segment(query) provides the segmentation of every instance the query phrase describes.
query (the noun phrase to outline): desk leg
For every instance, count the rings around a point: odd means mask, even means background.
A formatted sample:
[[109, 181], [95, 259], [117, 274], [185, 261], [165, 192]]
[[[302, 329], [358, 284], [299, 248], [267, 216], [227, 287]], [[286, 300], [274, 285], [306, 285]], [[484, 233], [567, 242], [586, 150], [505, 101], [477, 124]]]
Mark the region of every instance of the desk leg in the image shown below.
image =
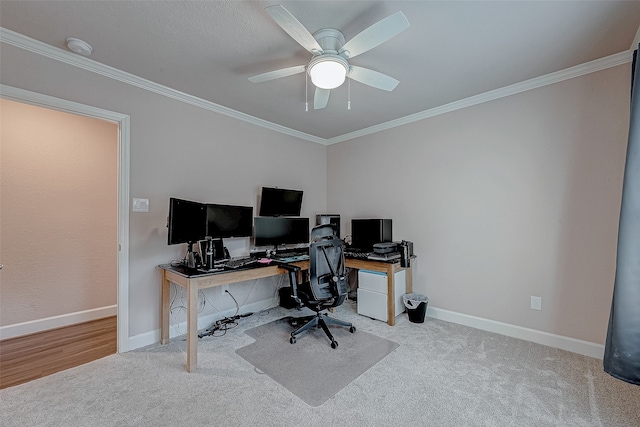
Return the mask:
[[189, 279], [187, 291], [188, 295], [187, 322], [187, 371], [190, 372], [195, 372], [197, 368], [197, 354], [198, 334], [197, 330], [198, 316], [198, 286], [197, 282]]
[[166, 272], [167, 271], [163, 270], [162, 286], [161, 305], [161, 345], [169, 344], [170, 334], [169, 328], [170, 318], [170, 281], [166, 277]]
[[387, 300], [388, 308], [388, 326], [395, 326], [395, 299], [394, 301], [395, 293], [395, 276], [393, 272], [393, 268], [391, 266], [387, 269], [388, 289], [388, 302]]
[[412, 287], [412, 282], [413, 264], [413, 260], [410, 260], [410, 263], [409, 268], [406, 269], [406, 294], [411, 293], [413, 292]]

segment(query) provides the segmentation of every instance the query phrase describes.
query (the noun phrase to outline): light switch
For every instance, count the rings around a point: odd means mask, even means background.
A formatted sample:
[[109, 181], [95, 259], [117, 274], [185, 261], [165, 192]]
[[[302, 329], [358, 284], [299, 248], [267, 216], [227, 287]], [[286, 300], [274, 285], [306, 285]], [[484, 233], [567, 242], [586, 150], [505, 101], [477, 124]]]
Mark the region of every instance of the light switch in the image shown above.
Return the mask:
[[133, 198], [133, 212], [148, 212], [149, 210], [149, 199], [135, 198]]

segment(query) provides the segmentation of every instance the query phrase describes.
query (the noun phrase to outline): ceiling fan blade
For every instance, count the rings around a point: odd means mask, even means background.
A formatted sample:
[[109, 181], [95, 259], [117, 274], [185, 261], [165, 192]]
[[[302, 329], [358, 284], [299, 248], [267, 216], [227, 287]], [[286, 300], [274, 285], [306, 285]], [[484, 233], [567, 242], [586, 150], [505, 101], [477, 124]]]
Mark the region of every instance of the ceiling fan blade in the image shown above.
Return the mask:
[[310, 52], [314, 54], [319, 54], [323, 52], [322, 48], [309, 31], [282, 5], [274, 5], [266, 8], [265, 9], [278, 25], [303, 47]]
[[409, 27], [409, 23], [405, 15], [400, 10], [376, 23], [364, 30], [350, 40], [341, 48], [339, 53], [347, 58], [352, 58], [378, 46], [392, 38]]
[[285, 77], [296, 74], [304, 72], [307, 66], [301, 65], [302, 66], [297, 66], [276, 70], [254, 76], [248, 78], [253, 83], [257, 83]]
[[351, 70], [349, 75], [352, 79], [364, 84], [386, 91], [392, 91], [399, 83], [399, 81], [387, 75], [363, 67], [351, 66]]
[[330, 94], [330, 90], [326, 89], [316, 88], [314, 98], [314, 108], [315, 110], [320, 109], [322, 109], [326, 107], [329, 99]]

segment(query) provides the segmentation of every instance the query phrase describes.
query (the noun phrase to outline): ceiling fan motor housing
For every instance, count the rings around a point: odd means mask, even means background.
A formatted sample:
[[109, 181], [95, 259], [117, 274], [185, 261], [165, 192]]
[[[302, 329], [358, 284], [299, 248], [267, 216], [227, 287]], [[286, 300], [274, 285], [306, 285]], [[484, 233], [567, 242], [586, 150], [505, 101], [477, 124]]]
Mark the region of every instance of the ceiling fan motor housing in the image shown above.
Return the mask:
[[342, 47], [345, 43], [345, 38], [343, 34], [338, 30], [330, 28], [322, 29], [315, 32], [313, 36], [317, 41], [322, 48], [325, 53], [333, 53], [337, 54]]
[[345, 77], [349, 72], [349, 65], [346, 59], [337, 54], [345, 42], [344, 36], [339, 30], [328, 28], [316, 31], [313, 36], [321, 47], [323, 52], [314, 55], [307, 67], [307, 72], [311, 78], [315, 86], [322, 89], [332, 89], [341, 85], [344, 81]]

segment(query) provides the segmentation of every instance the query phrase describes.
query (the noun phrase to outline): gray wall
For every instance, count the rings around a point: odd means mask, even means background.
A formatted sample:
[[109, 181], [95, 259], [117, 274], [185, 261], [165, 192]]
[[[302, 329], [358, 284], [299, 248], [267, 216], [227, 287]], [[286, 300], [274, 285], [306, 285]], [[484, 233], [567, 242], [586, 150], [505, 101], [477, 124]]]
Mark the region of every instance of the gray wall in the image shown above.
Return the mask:
[[[614, 280], [617, 230], [628, 127], [630, 80], [630, 64], [626, 64], [350, 141], [328, 147], [328, 210], [341, 213], [345, 219], [356, 217], [392, 217], [394, 239], [414, 240], [417, 256], [414, 290], [430, 297], [430, 306], [600, 344], [604, 343]], [[530, 310], [530, 296], [542, 296], [542, 311]], [[349, 234], [350, 223], [343, 220], [344, 231]]]
[[[247, 205], [256, 207], [260, 189], [263, 185], [304, 190], [303, 216], [314, 217], [315, 213], [324, 211], [326, 204], [326, 147], [267, 130], [85, 71], [11, 46], [2, 45], [0, 80], [4, 84], [125, 114], [130, 115], [131, 139], [130, 196], [150, 199], [150, 211], [146, 213], [130, 212], [129, 311], [129, 337], [158, 331], [160, 324], [160, 293], [161, 275], [156, 265], [183, 257], [185, 245], [168, 246], [166, 224], [170, 196], [206, 202]], [[274, 286], [257, 286], [252, 282], [234, 285], [230, 288], [239, 302], [261, 301], [274, 296]], [[221, 310], [235, 307], [231, 299], [210, 297], [209, 301]], [[249, 249], [246, 240], [229, 241], [231, 250], [237, 255]], [[217, 311], [212, 307], [208, 307], [202, 315]]]

